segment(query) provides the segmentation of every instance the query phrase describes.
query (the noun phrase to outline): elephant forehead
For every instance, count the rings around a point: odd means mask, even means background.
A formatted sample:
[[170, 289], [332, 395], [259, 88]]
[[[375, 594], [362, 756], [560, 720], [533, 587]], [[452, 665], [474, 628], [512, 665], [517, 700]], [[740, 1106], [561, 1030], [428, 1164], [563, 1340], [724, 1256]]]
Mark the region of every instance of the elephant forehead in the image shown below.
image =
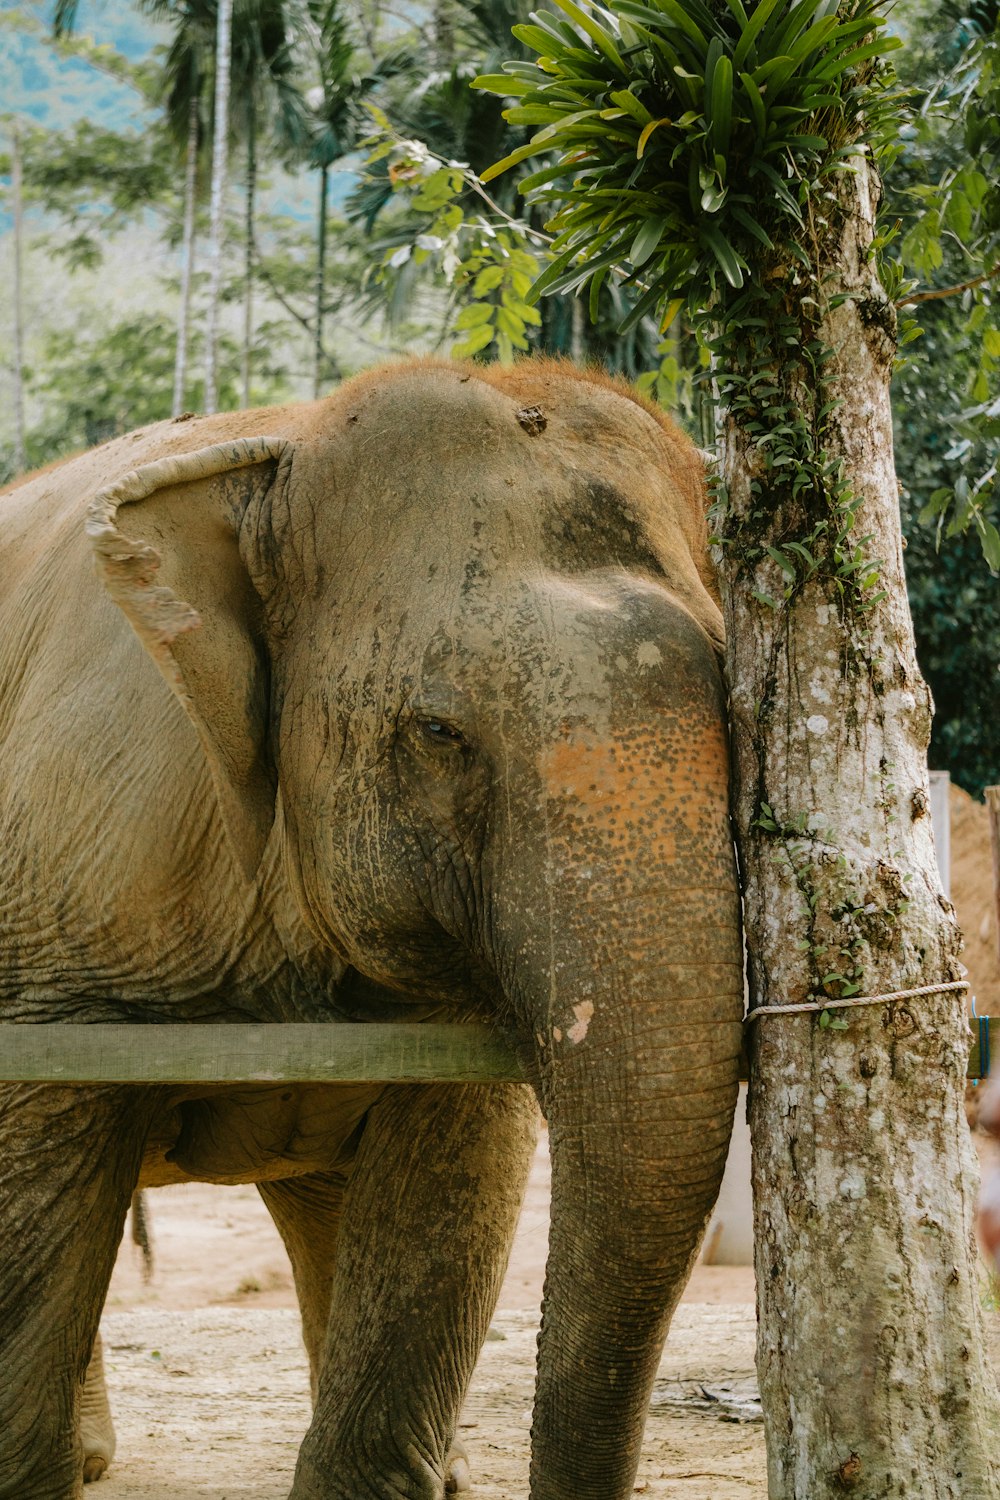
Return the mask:
[[[541, 550], [569, 557], [582, 550], [587, 564], [613, 550], [640, 544], [644, 527], [632, 504], [659, 490], [659, 510], [672, 508], [664, 491], [669, 448], [661, 431], [647, 414], [623, 399], [597, 401], [579, 382], [565, 378], [546, 397], [546, 411], [524, 405], [519, 392], [498, 390], [462, 371], [416, 367], [345, 386], [316, 444], [297, 459], [305, 490], [322, 496], [333, 474], [337, 488], [355, 499], [343, 518], [349, 531], [355, 520], [374, 538], [411, 522], [433, 524], [425, 543], [446, 548], [465, 517], [509, 546], [519, 533]], [[554, 517], [541, 537], [546, 514]], [[678, 485], [666, 483], [674, 498]]]
[[642, 442], [655, 443], [660, 427], [649, 413], [617, 392], [594, 387], [569, 368], [540, 386], [529, 380], [491, 380], [485, 368], [448, 362], [437, 364], [418, 363], [374, 370], [343, 387], [335, 412], [361, 441], [375, 440], [383, 448], [400, 444], [412, 450], [480, 449], [493, 443], [497, 433], [506, 433], [527, 452], [572, 434], [579, 438], [612, 429], [633, 448]]

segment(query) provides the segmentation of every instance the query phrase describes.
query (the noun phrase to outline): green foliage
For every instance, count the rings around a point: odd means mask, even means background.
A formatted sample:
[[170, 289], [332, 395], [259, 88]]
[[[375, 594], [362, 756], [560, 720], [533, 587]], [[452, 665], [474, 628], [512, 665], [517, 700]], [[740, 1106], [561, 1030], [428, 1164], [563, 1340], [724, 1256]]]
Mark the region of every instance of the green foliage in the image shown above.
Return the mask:
[[499, 230], [482, 240], [459, 266], [456, 279], [458, 285], [469, 284], [476, 301], [468, 303], [456, 320], [456, 328], [466, 332], [466, 336], [452, 351], [458, 357], [472, 356], [494, 344], [501, 363], [512, 363], [515, 349], [525, 353], [529, 348], [527, 328], [541, 325], [541, 315], [526, 299], [538, 271], [538, 260], [530, 251], [516, 243], [509, 231]]
[[[941, 504], [957, 492], [968, 505], [975, 478], [996, 463], [996, 440], [979, 435], [969, 448], [960, 437], [965, 388], [978, 363], [977, 334], [958, 298], [929, 303], [924, 311], [924, 332], [919, 357], [907, 362], [894, 379], [894, 403], [896, 465], [901, 487], [902, 522], [907, 542], [906, 575], [920, 664], [936, 702], [929, 759], [976, 796], [1000, 778], [1000, 587], [983, 565], [978, 528], [962, 529], [963, 515]], [[985, 524], [1000, 526], [1000, 508], [996, 487], [981, 490], [977, 498]]]
[[[35, 393], [46, 415], [27, 433], [29, 469], [170, 416], [176, 332], [162, 316], [152, 313], [135, 316], [114, 324], [53, 333], [45, 341], [41, 373], [35, 383]], [[287, 370], [277, 364], [266, 365], [266, 350], [275, 330], [264, 327], [258, 331], [261, 347], [257, 373], [261, 399], [279, 400], [288, 394]], [[223, 342], [220, 363], [220, 399], [224, 405], [236, 406], [239, 350], [232, 340]], [[12, 451], [0, 448], [0, 484], [12, 477]], [[203, 399], [203, 387], [196, 383], [191, 391], [196, 407]]]
[[[116, 132], [79, 120], [73, 128], [57, 133], [35, 128], [21, 132], [25, 199], [62, 218], [68, 235], [53, 245], [53, 251], [66, 260], [70, 267], [99, 265], [104, 237], [120, 232], [150, 207], [162, 206], [171, 192], [164, 137], [156, 131]], [[0, 173], [10, 171], [9, 162], [0, 157]]]
[[45, 428], [32, 434], [32, 445], [46, 459], [95, 444], [169, 415], [174, 343], [174, 332], [161, 317], [146, 314], [108, 328], [54, 333], [48, 338], [39, 390], [53, 414]]
[[[543, 127], [485, 175], [487, 179], [543, 151], [555, 161], [521, 182], [531, 202], [554, 203], [552, 261], [534, 287], [535, 295], [589, 289], [592, 306], [611, 275], [642, 290], [623, 326], [652, 312], [666, 329], [682, 309], [713, 363], [721, 402], [755, 449], [754, 493], [763, 497], [736, 534], [725, 535], [726, 495], [716, 486], [717, 536], [750, 573], [767, 557], [781, 570], [782, 598], [757, 590], [759, 602], [777, 608], [820, 570], [847, 606], [861, 612], [879, 599], [877, 566], [853, 531], [858, 505], [825, 447], [833, 405], [825, 391], [826, 350], [819, 336], [820, 323], [836, 302], [825, 283], [837, 257], [835, 181], [858, 153], [880, 148], [893, 103], [884, 56], [899, 44], [884, 34], [876, 0], [859, 0], [841, 17], [838, 0], [760, 0], [748, 15], [741, 2], [611, 0], [606, 6], [555, 0], [561, 15], [542, 10], [515, 32], [538, 53], [536, 64], [507, 63], [503, 74], [480, 78], [477, 86], [518, 96], [506, 115], [512, 124]], [[805, 534], [787, 541], [769, 535], [782, 502], [811, 518]]]
[[[952, 2], [930, 4], [914, 3], [909, 20], [909, 44], [900, 61], [900, 71], [916, 102], [887, 182], [886, 220], [897, 227], [892, 250], [901, 280], [898, 296], [915, 299], [917, 317], [938, 336], [915, 346], [905, 364], [918, 367], [945, 359], [951, 370], [936, 416], [947, 426], [946, 444], [959, 462], [948, 479], [921, 497], [918, 509], [939, 534], [972, 530], [991, 569], [1000, 571], [1000, 537], [995, 524], [1000, 406], [996, 399], [1000, 359], [1000, 321], [995, 290], [1000, 264], [1000, 29], [996, 0], [965, 7]], [[947, 345], [940, 338], [944, 320], [951, 331]]]
[[931, 765], [949, 770], [953, 778], [974, 796], [981, 796], [984, 787], [1000, 782], [1000, 743], [996, 729], [1000, 721], [1000, 604], [996, 580], [983, 567], [978, 541], [973, 532], [960, 535], [936, 551], [932, 534], [904, 505], [903, 520], [908, 543], [906, 556], [907, 580], [920, 665], [934, 696], [935, 712], [929, 756]]
[[519, 97], [504, 115], [513, 125], [541, 125], [531, 140], [484, 173], [484, 181], [539, 153], [554, 153], [556, 161], [520, 184], [534, 202], [556, 201], [554, 259], [535, 290], [557, 292], [598, 284], [619, 265], [644, 288], [631, 317], [659, 308], [669, 323], [679, 299], [697, 320], [711, 301], [743, 287], [748, 266], [779, 239], [798, 242], [810, 185], [839, 167], [855, 150], [863, 117], [868, 140], [876, 138], [887, 104], [876, 61], [899, 42], [873, 35], [884, 23], [871, 0], [861, 0], [848, 20], [837, 19], [838, 0], [762, 0], [749, 17], [738, 0], [726, 7], [662, 0], [655, 6], [617, 0], [605, 7], [555, 0], [563, 17], [542, 10], [514, 33], [539, 54], [536, 63], [507, 62], [502, 74], [477, 78], [476, 87]]
[[459, 357], [470, 357], [491, 349], [502, 362], [511, 363], [515, 351], [528, 351], [528, 328], [540, 326], [541, 316], [527, 298], [540, 266], [529, 244], [530, 228], [511, 219], [499, 228], [495, 217], [467, 206], [470, 173], [460, 165], [444, 163], [430, 154], [423, 142], [397, 140], [387, 118], [379, 111], [372, 111], [381, 133], [373, 138], [368, 167], [386, 162], [388, 180], [396, 193], [406, 198], [409, 221], [422, 226], [412, 239], [385, 246], [377, 280], [384, 285], [410, 265], [425, 266], [432, 261], [453, 292], [453, 305], [459, 309], [453, 320], [454, 331], [462, 335], [452, 352]]

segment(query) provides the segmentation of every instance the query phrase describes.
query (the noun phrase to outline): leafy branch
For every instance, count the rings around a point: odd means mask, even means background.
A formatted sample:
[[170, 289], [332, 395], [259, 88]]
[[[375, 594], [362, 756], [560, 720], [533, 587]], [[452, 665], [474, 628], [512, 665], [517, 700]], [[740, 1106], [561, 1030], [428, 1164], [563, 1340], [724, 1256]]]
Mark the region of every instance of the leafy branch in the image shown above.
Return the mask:
[[912, 293], [897, 301], [894, 305], [900, 307], [956, 296], [984, 285], [1000, 275], [1000, 261], [983, 274], [949, 287]]
[[[484, 192], [478, 178], [465, 163], [441, 160], [420, 141], [401, 138], [381, 110], [369, 107], [379, 131], [368, 139], [368, 170], [384, 162], [394, 194], [403, 198], [420, 229], [411, 237], [386, 246], [376, 276], [384, 283], [410, 264], [434, 269], [450, 290], [455, 308], [454, 331], [465, 335], [452, 349], [457, 357], [471, 357], [492, 347], [501, 362], [511, 363], [515, 352], [529, 349], [528, 328], [540, 325], [540, 314], [527, 298], [540, 266], [531, 244], [548, 238], [504, 211]], [[492, 210], [489, 217], [463, 206], [469, 189]]]

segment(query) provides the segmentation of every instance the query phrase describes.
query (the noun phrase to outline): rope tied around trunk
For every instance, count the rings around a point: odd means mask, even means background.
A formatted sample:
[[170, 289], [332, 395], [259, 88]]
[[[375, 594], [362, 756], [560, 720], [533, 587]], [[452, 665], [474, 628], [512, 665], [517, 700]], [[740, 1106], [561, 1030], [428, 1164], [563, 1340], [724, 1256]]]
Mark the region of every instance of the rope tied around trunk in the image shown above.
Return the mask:
[[758, 1006], [744, 1016], [744, 1025], [749, 1025], [760, 1017], [768, 1015], [805, 1013], [883, 1004], [933, 994], [967, 990], [970, 986], [966, 980], [958, 980], [866, 997], [855, 997], [806, 1001], [788, 1005]]

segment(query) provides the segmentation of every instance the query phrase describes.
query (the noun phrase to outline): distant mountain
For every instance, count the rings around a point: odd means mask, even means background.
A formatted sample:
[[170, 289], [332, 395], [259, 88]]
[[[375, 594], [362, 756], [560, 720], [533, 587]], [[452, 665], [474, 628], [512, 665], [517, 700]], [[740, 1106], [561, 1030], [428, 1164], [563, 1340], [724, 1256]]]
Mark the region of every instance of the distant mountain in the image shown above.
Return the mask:
[[[48, 128], [63, 129], [82, 117], [113, 128], [142, 123], [144, 110], [136, 93], [81, 60], [60, 57], [42, 36], [27, 33], [7, 24], [0, 33], [0, 114], [10, 112], [29, 117]], [[129, 0], [80, 0], [77, 31], [99, 43], [108, 43], [132, 60], [139, 60], [168, 38], [168, 29], [139, 16]], [[21, 4], [0, 0], [0, 23], [20, 13], [48, 31], [52, 22], [53, 0], [28, 0]]]
[[[49, 42], [55, 0], [0, 0], [0, 151], [4, 146], [3, 118], [7, 113], [29, 119], [49, 129], [68, 129], [81, 119], [119, 131], [144, 128], [152, 116], [135, 89], [108, 76], [83, 59], [60, 56]], [[169, 42], [170, 28], [140, 16], [130, 0], [79, 0], [77, 35], [112, 47], [134, 62]], [[293, 176], [272, 165], [260, 185], [262, 208], [309, 222], [314, 212], [315, 189], [306, 172]], [[334, 210], [342, 203], [354, 182], [354, 171], [349, 164], [331, 174], [329, 202]], [[10, 215], [0, 203], [0, 235], [10, 227]], [[13, 18], [26, 18], [31, 25], [22, 30]]]

